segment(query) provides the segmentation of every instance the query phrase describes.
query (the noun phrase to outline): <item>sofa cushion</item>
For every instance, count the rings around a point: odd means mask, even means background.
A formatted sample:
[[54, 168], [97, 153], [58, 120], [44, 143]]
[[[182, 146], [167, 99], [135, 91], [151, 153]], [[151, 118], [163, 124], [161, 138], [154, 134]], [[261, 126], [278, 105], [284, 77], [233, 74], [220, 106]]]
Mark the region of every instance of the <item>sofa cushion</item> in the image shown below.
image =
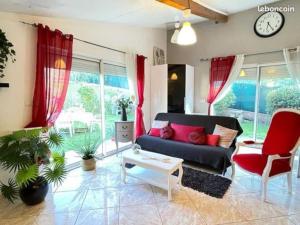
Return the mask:
[[171, 140], [167, 140], [147, 135], [143, 135], [136, 140], [136, 143], [140, 145], [144, 151], [145, 150], [183, 159], [189, 161], [195, 162], [205, 166], [209, 166], [211, 168], [221, 172], [230, 165], [230, 160], [232, 153], [234, 149], [232, 148], [227, 149], [217, 146], [199, 145], [195, 145], [188, 143]]
[[180, 125], [182, 124], [171, 123], [171, 127], [174, 131], [174, 135], [173, 135], [172, 139], [178, 141], [187, 142], [188, 144], [189, 140], [189, 134], [193, 132], [204, 132], [204, 127], [196, 126]]
[[232, 143], [236, 137], [238, 132], [239, 131], [235, 130], [221, 126], [217, 124], [216, 125], [213, 134], [215, 135], [219, 135], [220, 137], [220, 139], [218, 145], [222, 147], [226, 148], [230, 147]]
[[151, 128], [149, 132], [149, 135], [157, 137], [160, 137], [160, 133], [161, 129], [159, 128]]
[[206, 143], [206, 136], [205, 132], [201, 132], [193, 131], [195, 132], [191, 132], [188, 136], [189, 142], [190, 143], [198, 145], [202, 145]]
[[152, 126], [150, 127], [155, 128], [159, 128], [160, 129], [165, 127], [168, 126], [169, 122], [169, 121], [158, 120], [154, 120], [152, 123]]
[[174, 133], [173, 129], [169, 126], [167, 126], [161, 129], [160, 130], [160, 137], [163, 139], [171, 139]]
[[219, 141], [220, 139], [220, 135], [218, 135], [208, 134], [206, 137], [206, 141], [207, 145], [212, 146], [218, 146]]

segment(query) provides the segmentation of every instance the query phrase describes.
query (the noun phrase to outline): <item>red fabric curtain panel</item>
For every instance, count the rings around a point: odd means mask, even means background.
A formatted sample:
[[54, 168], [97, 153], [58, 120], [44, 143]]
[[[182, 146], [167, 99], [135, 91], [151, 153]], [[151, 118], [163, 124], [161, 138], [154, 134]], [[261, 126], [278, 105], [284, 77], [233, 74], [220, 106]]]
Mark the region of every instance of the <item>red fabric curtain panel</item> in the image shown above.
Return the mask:
[[207, 102], [209, 103], [208, 114], [209, 116], [211, 113], [211, 105], [214, 101], [224, 86], [228, 78], [233, 64], [235, 59], [235, 56], [226, 56], [228, 57], [223, 57], [213, 58], [211, 61], [210, 73], [210, 77], [209, 81], [210, 83], [209, 90], [209, 94], [207, 98]]
[[52, 126], [58, 117], [63, 107], [69, 82], [72, 60], [73, 35], [64, 35], [61, 31], [57, 30], [51, 31], [48, 26], [44, 26], [39, 23], [37, 30], [38, 34], [37, 43], [36, 77], [34, 95], [33, 99], [32, 120], [26, 127], [36, 127], [40, 126], [44, 127], [48, 127]]
[[137, 55], [137, 60], [136, 58], [137, 66], [137, 83], [138, 101], [138, 105], [136, 111], [136, 121], [135, 136], [136, 138], [144, 134], [145, 134], [145, 130], [143, 118], [143, 113], [142, 108], [144, 101], [144, 92], [145, 72], [145, 57], [143, 56]]

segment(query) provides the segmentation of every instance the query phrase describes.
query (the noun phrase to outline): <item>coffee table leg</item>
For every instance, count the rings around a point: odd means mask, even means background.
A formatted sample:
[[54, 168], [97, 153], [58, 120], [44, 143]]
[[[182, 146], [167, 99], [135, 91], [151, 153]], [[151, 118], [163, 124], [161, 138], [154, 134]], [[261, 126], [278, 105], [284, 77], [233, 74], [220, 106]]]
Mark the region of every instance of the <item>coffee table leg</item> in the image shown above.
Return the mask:
[[126, 166], [125, 168], [126, 162], [124, 161], [122, 161], [122, 178], [124, 183], [126, 183]]
[[171, 182], [170, 178], [171, 180], [171, 176], [172, 175], [168, 174], [168, 201], [171, 201], [172, 200], [172, 196], [171, 189], [172, 188], [171, 186]]
[[183, 171], [182, 164], [180, 164], [179, 168], [178, 183], [181, 189], [182, 185], [182, 181]]

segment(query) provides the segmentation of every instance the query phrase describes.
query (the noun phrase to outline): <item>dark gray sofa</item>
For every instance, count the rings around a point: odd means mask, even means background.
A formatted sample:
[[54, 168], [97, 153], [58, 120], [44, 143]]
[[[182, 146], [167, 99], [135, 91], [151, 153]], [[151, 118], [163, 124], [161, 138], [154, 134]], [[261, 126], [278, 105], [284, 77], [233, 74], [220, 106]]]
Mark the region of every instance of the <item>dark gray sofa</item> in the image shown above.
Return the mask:
[[[194, 162], [217, 171], [219, 173], [225, 173], [227, 168], [231, 165], [230, 160], [231, 156], [235, 149], [236, 138], [230, 147], [230, 148], [217, 147], [205, 145], [198, 145], [170, 140], [166, 140], [148, 135], [144, 135], [136, 139], [136, 143], [140, 145], [145, 150], [163, 154], [184, 159], [186, 161]], [[172, 123], [195, 126], [200, 126], [205, 127], [205, 132], [208, 134], [212, 134], [216, 124], [232, 129], [238, 130], [238, 137], [243, 131], [237, 119], [231, 117], [196, 115], [189, 115], [174, 113], [160, 113], [156, 115], [155, 120], [163, 120]]]

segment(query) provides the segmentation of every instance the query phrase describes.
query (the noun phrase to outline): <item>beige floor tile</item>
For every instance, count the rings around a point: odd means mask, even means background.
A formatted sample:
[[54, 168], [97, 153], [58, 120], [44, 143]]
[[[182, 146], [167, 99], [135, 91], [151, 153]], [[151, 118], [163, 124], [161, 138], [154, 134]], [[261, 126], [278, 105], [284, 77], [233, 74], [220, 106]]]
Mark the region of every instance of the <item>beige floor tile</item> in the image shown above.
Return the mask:
[[197, 210], [193, 204], [190, 200], [186, 200], [188, 201], [173, 202], [175, 201], [169, 202], [167, 202], [158, 204], [159, 213], [161, 217], [162, 221], [164, 225], [204, 225], [206, 224], [203, 218], [202, 219], [197, 211]]
[[112, 187], [120, 187], [122, 184], [121, 175], [117, 173], [111, 172], [105, 171], [107, 172], [104, 172], [99, 175], [98, 174], [90, 180], [89, 185], [89, 189], [107, 188]]
[[240, 213], [248, 220], [261, 219], [265, 218], [282, 216], [285, 215], [281, 212], [279, 207], [274, 204], [262, 201], [259, 196], [258, 196], [254, 194], [250, 194], [248, 195], [243, 195], [235, 196], [235, 198], [232, 198], [231, 201], [234, 207], [237, 208]]
[[162, 225], [161, 219], [159, 215], [157, 207], [154, 205], [149, 205], [143, 204], [145, 205], [134, 206], [120, 207], [119, 220], [119, 225]]
[[98, 189], [88, 190], [86, 197], [82, 205], [82, 210], [93, 209], [105, 208], [110, 207], [117, 207], [119, 206], [120, 198], [119, 190], [115, 188], [106, 188], [102, 189]]
[[231, 205], [229, 200], [213, 198], [204, 194], [195, 195], [194, 196], [190, 195], [189, 196], [191, 200], [195, 205], [200, 216], [205, 220], [207, 224], [218, 224], [223, 223], [240, 222], [245, 220], [245, 218], [232, 204]]
[[289, 217], [292, 222], [296, 225], [300, 224], [300, 213], [298, 213], [293, 215], [292, 215]]
[[76, 225], [118, 225], [119, 221], [119, 209], [117, 208], [107, 208], [105, 209], [89, 210], [81, 211], [76, 222]]
[[[168, 202], [168, 195], [167, 190], [162, 189], [154, 186], [151, 186], [154, 194], [155, 200], [157, 203], [164, 202]], [[189, 198], [185, 190], [185, 188], [180, 189], [178, 188], [172, 190], [172, 201], [178, 202], [181, 201], [185, 201], [189, 200]]]
[[74, 176], [67, 177], [61, 185], [57, 187], [56, 192], [67, 191], [75, 191], [84, 190], [88, 189], [91, 177], [86, 177], [83, 175], [79, 176], [76, 177]]
[[0, 224], [3, 225], [36, 225], [35, 220], [36, 222], [36, 217], [34, 216], [21, 216], [23, 217], [18, 217], [10, 219], [5, 219], [1, 220], [0, 218]]
[[72, 191], [70, 192], [58, 192], [53, 194], [53, 198], [50, 200], [49, 200], [52, 205], [53, 203], [53, 211], [57, 213], [77, 212], [79, 211], [81, 207], [86, 195], [86, 191]]
[[44, 214], [36, 217], [36, 225], [74, 225], [76, 221], [78, 214], [76, 213], [54, 213], [50, 214]]
[[253, 220], [244, 222], [236, 223], [226, 224], [229, 225], [296, 225], [287, 217], [279, 217], [275, 218], [271, 218], [259, 220]]
[[120, 191], [120, 206], [140, 205], [141, 204], [151, 204], [155, 202], [154, 195], [150, 186], [151, 185], [134, 185], [130, 186], [122, 187]]
[[27, 206], [20, 200], [17, 200], [13, 203], [12, 203], [0, 196], [0, 219], [6, 219], [17, 218], [23, 216]]

